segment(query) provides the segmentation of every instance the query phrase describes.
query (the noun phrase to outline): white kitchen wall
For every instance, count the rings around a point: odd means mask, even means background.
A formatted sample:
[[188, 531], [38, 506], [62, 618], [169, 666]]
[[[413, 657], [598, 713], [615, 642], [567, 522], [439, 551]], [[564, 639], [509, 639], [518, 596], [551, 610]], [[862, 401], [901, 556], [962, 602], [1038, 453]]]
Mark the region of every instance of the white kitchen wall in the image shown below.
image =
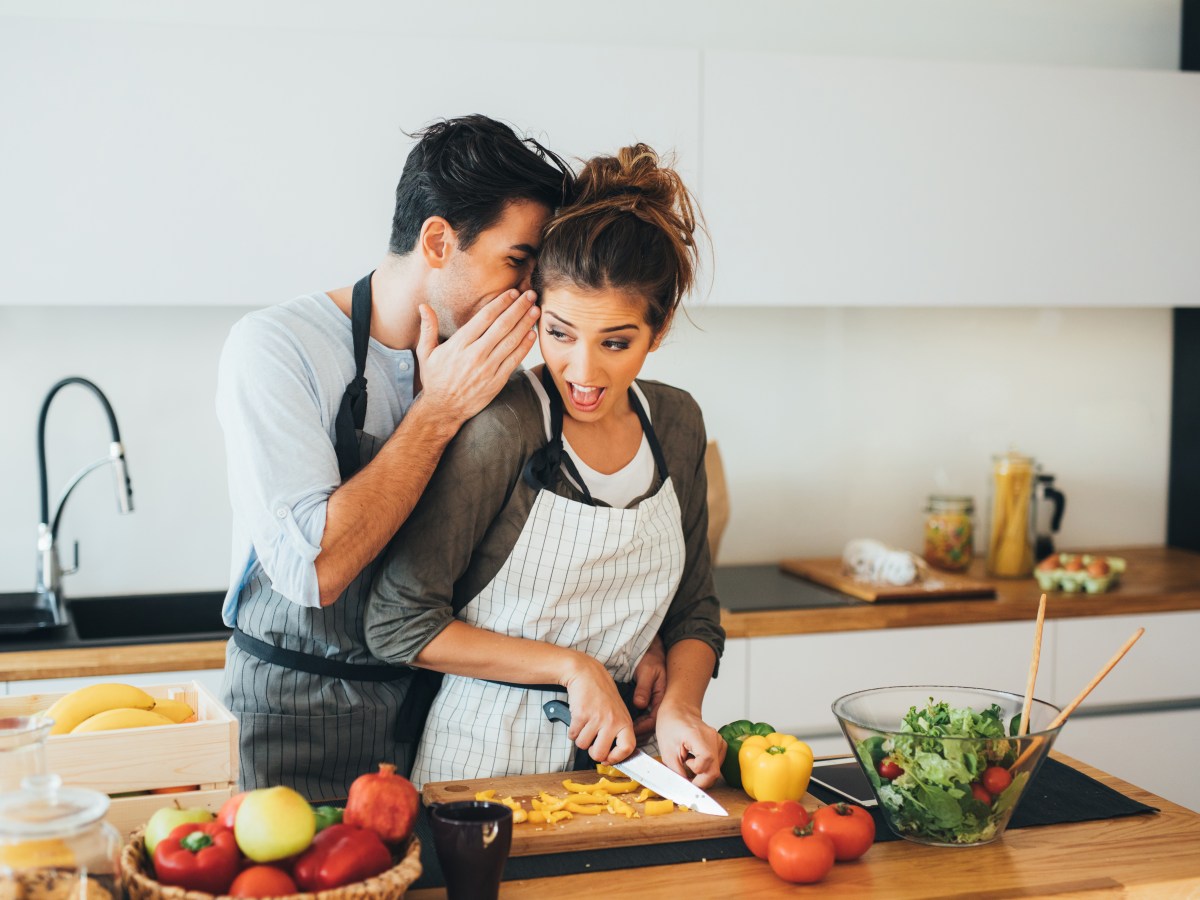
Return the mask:
[[[1164, 539], [1170, 383], [1171, 314], [1169, 310], [855, 309], [703, 309], [679, 319], [665, 346], [650, 358], [645, 374], [690, 389], [704, 408], [709, 431], [720, 443], [729, 481], [733, 514], [722, 545], [722, 562], [759, 562], [791, 555], [837, 554], [848, 537], [871, 536], [919, 550], [921, 505], [931, 490], [963, 491], [983, 500], [991, 454], [1016, 447], [1043, 460], [1069, 496], [1061, 541], [1072, 546], [1161, 543]], [[221, 439], [213, 408], [216, 358], [228, 328], [246, 310], [238, 308], [0, 307], [0, 422], [0, 470], [6, 473], [0, 529], [0, 591], [26, 590], [33, 584], [37, 494], [35, 438], [38, 409], [45, 390], [61, 376], [82, 373], [98, 383], [112, 401], [126, 443], [137, 508], [129, 517], [118, 517], [110, 476], [97, 471], [78, 488], [63, 519], [62, 538], [81, 543], [81, 571], [66, 582], [72, 594], [224, 587], [228, 562], [229, 519]], [[48, 423], [52, 500], [75, 469], [107, 452], [107, 425], [89, 391], [70, 386], [54, 400]]]
[[[705, 407], [710, 431], [722, 444], [734, 511], [722, 548], [723, 562], [763, 561], [786, 555], [835, 553], [849, 536], [870, 535], [915, 548], [923, 498], [931, 490], [959, 490], [982, 497], [990, 454], [1015, 446], [1042, 459], [1069, 495], [1063, 538], [1066, 544], [1159, 543], [1164, 539], [1171, 343], [1170, 312], [1162, 309], [746, 309], [698, 308], [651, 361], [646, 374], [690, 388]], [[96, 472], [73, 495], [60, 537], [81, 542], [81, 571], [65, 583], [73, 595], [225, 587], [229, 548], [223, 453], [212, 405], [216, 357], [227, 329], [248, 307], [133, 307], [110, 305], [31, 306], [7, 292], [0, 275], [0, 591], [28, 590], [33, 582], [37, 495], [35, 429], [40, 398], [55, 380], [71, 373], [90, 377], [109, 393], [126, 439], [137, 511], [118, 518], [109, 475]], [[1178, 0], [754, 0], [743, 3], [613, 0], [598, 18], [595, 5], [532, 0], [515, 5], [472, 0], [445, 8], [374, 2], [163, 4], [149, 0], [0, 1], [0, 20], [41, 18], [146, 25], [257, 29], [266, 37], [296, 28], [339, 36], [362, 31], [441, 40], [498, 40], [775, 51], [1173, 70], [1178, 61]], [[51, 500], [76, 468], [105, 453], [108, 438], [99, 408], [83, 390], [71, 387], [54, 402], [48, 436]], [[202, 242], [190, 247], [195, 274], [221, 268], [220, 246]], [[386, 240], [388, 197], [378, 197], [378, 241], [363, 249], [363, 266], [373, 263]], [[238, 67], [215, 59], [207, 72], [228, 91]], [[79, 136], [83, 142], [137, 138], [98, 131]], [[803, 246], [780, 255], [780, 265], [803, 265]], [[9, 72], [0, 92], [20, 92], [20, 73]], [[71, 267], [74, 247], [62, 246], [58, 265]], [[262, 305], [286, 298], [281, 274], [279, 294], [255, 298]], [[435, 92], [442, 72], [413, 89]], [[750, 132], [756, 115], [779, 113], [746, 107]], [[337, 277], [346, 284], [362, 273], [348, 270]], [[570, 70], [547, 74], [569, 82]]]

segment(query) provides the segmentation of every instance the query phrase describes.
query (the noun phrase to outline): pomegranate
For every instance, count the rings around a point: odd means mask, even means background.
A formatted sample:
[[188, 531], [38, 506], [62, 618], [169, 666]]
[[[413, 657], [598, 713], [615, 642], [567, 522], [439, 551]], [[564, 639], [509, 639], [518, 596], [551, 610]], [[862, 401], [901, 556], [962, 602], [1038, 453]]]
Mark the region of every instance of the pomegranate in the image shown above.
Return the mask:
[[419, 795], [412, 783], [406, 778], [397, 774], [395, 764], [381, 763], [378, 772], [361, 775], [351, 784], [343, 817], [343, 823], [373, 830], [387, 843], [397, 845], [405, 843], [411, 835], [419, 806]]

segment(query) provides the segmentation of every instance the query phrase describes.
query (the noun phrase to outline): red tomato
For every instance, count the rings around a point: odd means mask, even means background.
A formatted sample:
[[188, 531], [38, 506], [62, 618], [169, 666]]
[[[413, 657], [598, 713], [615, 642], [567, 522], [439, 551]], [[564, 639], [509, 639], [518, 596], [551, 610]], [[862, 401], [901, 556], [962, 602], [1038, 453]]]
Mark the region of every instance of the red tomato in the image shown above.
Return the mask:
[[221, 807], [215, 820], [228, 829], [233, 830], [237, 811], [248, 792], [241, 792], [230, 797]]
[[772, 869], [778, 877], [791, 883], [815, 883], [821, 881], [834, 865], [836, 853], [833, 842], [823, 834], [815, 833], [809, 827], [802, 829], [796, 828], [777, 832], [769, 842], [768, 861]]
[[990, 806], [992, 802], [992, 797], [984, 787], [979, 782], [975, 782], [970, 785], [972, 795], [979, 801]]
[[743, 815], [741, 822], [741, 833], [746, 846], [760, 859], [768, 859], [768, 845], [772, 836], [780, 830], [806, 826], [809, 822], [808, 813], [798, 801], [788, 800], [784, 801], [758, 801], [749, 805]]
[[903, 774], [904, 770], [889, 757], [885, 757], [876, 765], [877, 771], [881, 778], [888, 780], [893, 780]]
[[999, 795], [1012, 783], [1013, 777], [1006, 768], [999, 766], [991, 766], [984, 771], [981, 780], [983, 786], [991, 795]]
[[874, 841], [876, 830], [875, 822], [869, 812], [861, 807], [844, 803], [838, 803], [833, 805], [820, 808], [813, 814], [813, 831], [828, 837], [834, 844], [836, 858], [839, 862], [857, 859], [867, 852]]
[[279, 897], [298, 893], [298, 889], [292, 878], [283, 870], [271, 865], [254, 865], [242, 871], [235, 879], [227, 892], [229, 896], [246, 898]]

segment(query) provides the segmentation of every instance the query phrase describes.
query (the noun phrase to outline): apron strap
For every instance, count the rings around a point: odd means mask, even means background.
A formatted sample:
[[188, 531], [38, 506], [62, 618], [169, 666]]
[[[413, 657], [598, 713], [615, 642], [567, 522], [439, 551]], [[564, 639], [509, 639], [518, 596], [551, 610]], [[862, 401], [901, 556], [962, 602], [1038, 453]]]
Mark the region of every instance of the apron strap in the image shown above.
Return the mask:
[[[562, 427], [564, 411], [561, 396], [547, 368], [543, 367], [541, 380], [548, 399], [550, 415], [550, 440], [532, 456], [524, 468], [522, 476], [524, 481], [535, 490], [553, 490], [556, 484], [560, 468], [564, 468], [584, 493], [586, 504], [595, 505], [592, 495], [570, 455], [563, 450]], [[665, 457], [655, 431], [636, 391], [631, 386], [628, 391], [630, 403], [641, 424], [661, 480], [666, 481], [668, 473]]]
[[358, 471], [361, 466], [356, 432], [363, 430], [367, 405], [367, 381], [364, 373], [370, 334], [370, 323], [372, 308], [371, 272], [354, 285], [352, 296], [351, 320], [355, 367], [355, 376], [346, 386], [335, 420], [335, 446], [341, 479], [345, 482]]
[[276, 646], [253, 637], [236, 628], [233, 635], [234, 643], [246, 653], [271, 664], [312, 674], [353, 681], [388, 682], [405, 680], [413, 676], [413, 671], [404, 667], [384, 665], [354, 664]]

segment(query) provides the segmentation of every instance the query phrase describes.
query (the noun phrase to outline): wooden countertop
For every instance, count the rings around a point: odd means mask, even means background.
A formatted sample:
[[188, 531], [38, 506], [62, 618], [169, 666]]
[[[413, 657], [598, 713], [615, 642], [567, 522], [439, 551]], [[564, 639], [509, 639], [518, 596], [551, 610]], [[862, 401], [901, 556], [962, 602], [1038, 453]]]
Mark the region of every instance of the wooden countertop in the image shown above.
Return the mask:
[[[730, 638], [848, 631], [936, 625], [1033, 620], [1040, 593], [1033, 579], [997, 580], [997, 599], [894, 602], [873, 604], [852, 602], [845, 606], [736, 612], [723, 609], [721, 622]], [[1164, 547], [1105, 548], [1104, 553], [1126, 557], [1127, 571], [1117, 589], [1107, 594], [1093, 595], [1051, 593], [1047, 605], [1047, 617], [1060, 618], [1190, 610], [1200, 610], [1200, 553]], [[62, 677], [93, 677], [131, 673], [223, 668], [226, 641], [198, 642], [0, 652], [0, 682]], [[783, 589], [796, 578], [775, 570], [769, 576], [780, 579]], [[985, 579], [982, 562], [977, 560], [970, 574]]]
[[[974, 848], [942, 848], [923, 846], [903, 840], [877, 844], [858, 862], [837, 864], [826, 879], [812, 889], [824, 896], [910, 898], [1119, 895], [1192, 898], [1200, 896], [1200, 815], [1064, 755], [1053, 753], [1058, 758], [1132, 798], [1162, 810], [1157, 814], [1010, 830], [996, 843]], [[802, 893], [806, 886], [790, 886], [776, 878], [766, 863], [752, 857], [504, 882], [500, 894], [507, 900], [553, 896], [588, 897], [634, 896], [638, 897], [761, 898]], [[447, 896], [443, 889], [424, 889], [405, 895], [413, 900], [433, 900]]]
[[[976, 560], [969, 574], [978, 579], [994, 582], [997, 590], [996, 599], [879, 602], [833, 607], [738, 611], [722, 610], [721, 622], [729, 637], [734, 638], [954, 624], [1034, 620], [1041, 592], [1034, 579], [988, 579], [981, 560]], [[1123, 547], [1089, 551], [1124, 557], [1128, 568], [1117, 588], [1105, 594], [1068, 594], [1057, 592], [1048, 593], [1047, 618], [1065, 618], [1175, 611], [1200, 610], [1200, 553], [1165, 547]], [[779, 571], [778, 578], [787, 580], [795, 577]]]

